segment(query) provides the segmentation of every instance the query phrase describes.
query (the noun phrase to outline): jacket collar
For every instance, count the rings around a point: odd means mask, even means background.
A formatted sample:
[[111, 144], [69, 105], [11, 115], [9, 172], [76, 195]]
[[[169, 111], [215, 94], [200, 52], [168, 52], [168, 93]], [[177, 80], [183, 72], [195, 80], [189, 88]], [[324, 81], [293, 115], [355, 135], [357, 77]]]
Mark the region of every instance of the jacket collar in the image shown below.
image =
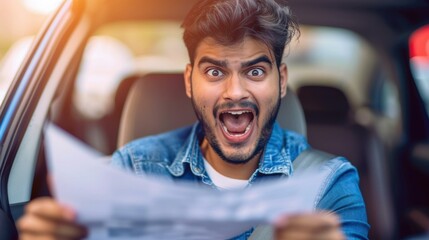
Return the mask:
[[[269, 140], [265, 148], [258, 168], [252, 176], [253, 177], [258, 172], [265, 174], [283, 174], [288, 176], [292, 174], [292, 158], [289, 150], [291, 147], [286, 140], [284, 132], [279, 125], [275, 123]], [[178, 152], [175, 158], [168, 168], [168, 169], [172, 175], [178, 177], [183, 175], [185, 171], [185, 163], [188, 163], [193, 174], [197, 176], [202, 176], [205, 172], [202, 154], [200, 148], [200, 141], [204, 136], [201, 124], [198, 122], [193, 125], [191, 133], [186, 140]]]

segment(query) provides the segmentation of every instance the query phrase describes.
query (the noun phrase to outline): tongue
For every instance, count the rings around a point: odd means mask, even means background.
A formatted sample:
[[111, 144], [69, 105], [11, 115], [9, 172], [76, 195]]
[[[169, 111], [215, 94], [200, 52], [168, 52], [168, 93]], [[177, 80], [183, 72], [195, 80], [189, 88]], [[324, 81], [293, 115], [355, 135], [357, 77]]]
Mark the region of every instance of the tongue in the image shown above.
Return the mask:
[[239, 115], [235, 115], [226, 113], [227, 114], [223, 114], [223, 122], [227, 129], [229, 133], [239, 134], [244, 133], [247, 127], [252, 119], [252, 114], [250, 113], [244, 113]]

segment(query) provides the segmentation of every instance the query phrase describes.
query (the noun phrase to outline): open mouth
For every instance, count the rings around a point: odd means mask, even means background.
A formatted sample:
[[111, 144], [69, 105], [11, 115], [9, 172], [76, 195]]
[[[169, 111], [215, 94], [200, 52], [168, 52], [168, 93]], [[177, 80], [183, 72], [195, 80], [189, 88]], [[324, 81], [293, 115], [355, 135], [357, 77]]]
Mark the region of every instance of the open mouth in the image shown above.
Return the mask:
[[255, 115], [253, 111], [249, 110], [229, 110], [220, 113], [219, 118], [221, 125], [221, 127], [225, 135], [229, 140], [235, 141], [241, 141], [246, 139], [250, 134], [253, 127], [253, 122]]

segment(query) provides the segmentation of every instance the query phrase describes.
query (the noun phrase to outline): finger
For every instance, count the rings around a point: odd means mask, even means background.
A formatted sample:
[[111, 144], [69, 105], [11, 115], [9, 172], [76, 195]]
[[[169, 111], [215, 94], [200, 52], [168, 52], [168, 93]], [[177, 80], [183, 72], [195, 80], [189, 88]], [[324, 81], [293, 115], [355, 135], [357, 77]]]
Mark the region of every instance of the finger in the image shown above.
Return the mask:
[[31, 214], [43, 217], [44, 218], [49, 218], [55, 220], [74, 221], [76, 217], [74, 211], [67, 207], [61, 205], [51, 198], [45, 197], [43, 198], [35, 199], [26, 206], [25, 210], [26, 214]]
[[338, 228], [337, 229], [333, 229], [329, 231], [326, 231], [319, 233], [316, 234], [317, 236], [316, 240], [344, 240], [346, 239], [342, 231]]
[[334, 228], [338, 228], [340, 224], [338, 217], [334, 214], [329, 214], [324, 212], [322, 213], [303, 214], [297, 215], [284, 217], [277, 220], [275, 226], [279, 228], [304, 229], [315, 231], [322, 231]]
[[74, 211], [66, 207], [59, 204], [51, 198], [40, 198], [34, 200], [27, 205], [25, 211], [25, 215], [18, 221], [17, 226], [21, 233], [26, 233], [25, 236], [34, 235], [56, 236], [58, 238], [69, 238], [73, 239], [77, 238], [81, 238], [87, 234], [87, 229], [74, 223], [75, 217]]
[[49, 238], [56, 237], [56, 239], [80, 239], [86, 236], [87, 232], [85, 228], [76, 224], [63, 222], [59, 221], [54, 221], [50, 219], [46, 219], [36, 215], [28, 214], [23, 217], [17, 222], [17, 226], [21, 234], [27, 237], [32, 236], [40, 238], [40, 236], [44, 236], [45, 238]]
[[345, 238], [342, 232], [340, 231], [332, 231], [327, 234], [320, 234], [308, 232], [298, 231], [278, 231], [280, 232], [276, 232], [275, 237], [276, 240], [292, 240], [290, 239], [297, 240], [345, 240]]
[[322, 232], [318, 232], [306, 231], [302, 229], [277, 229], [275, 232], [275, 239], [278, 240], [286, 239], [303, 240], [311, 239], [312, 240], [343, 240], [345, 239], [344, 235], [340, 229], [338, 228], [339, 229], [334, 229]]
[[38, 235], [31, 234], [25, 233], [20, 233], [19, 240], [59, 240], [54, 237], [55, 236]]
[[279, 229], [275, 231], [275, 239], [278, 240], [292, 240], [290, 239], [297, 240], [304, 240], [311, 239], [311, 233], [307, 231], [287, 230], [283, 229]]
[[19, 240], [79, 240], [76, 238], [65, 238], [56, 236], [42, 235], [37, 235], [25, 233], [23, 233], [19, 235]]

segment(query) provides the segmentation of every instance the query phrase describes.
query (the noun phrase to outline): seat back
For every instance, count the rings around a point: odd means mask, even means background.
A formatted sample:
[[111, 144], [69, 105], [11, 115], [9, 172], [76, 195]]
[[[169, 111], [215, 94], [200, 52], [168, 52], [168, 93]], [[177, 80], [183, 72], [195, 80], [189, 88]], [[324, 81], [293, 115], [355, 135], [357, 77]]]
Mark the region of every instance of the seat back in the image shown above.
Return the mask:
[[385, 160], [385, 155], [376, 134], [370, 127], [362, 125], [355, 119], [356, 115], [343, 91], [335, 87], [325, 86], [308, 85], [297, 88], [297, 94], [303, 108], [307, 122], [307, 127], [308, 131], [307, 135], [309, 143], [314, 148], [346, 157], [358, 170], [360, 178], [360, 188], [366, 204], [368, 219], [371, 229], [369, 235], [369, 239], [391, 239], [392, 225], [392, 219], [390, 216], [389, 197], [384, 188], [380, 185], [383, 178], [381, 176], [384, 172], [381, 166], [381, 162]]
[[[186, 96], [183, 75], [182, 73], [151, 73], [143, 76], [137, 79], [133, 84], [126, 99], [121, 118], [118, 139], [118, 147], [122, 146], [128, 142], [134, 139], [163, 132], [191, 124], [197, 120], [192, 105], [191, 100]], [[282, 127], [298, 132], [304, 135], [306, 134], [305, 119], [300, 103], [294, 93], [290, 89], [284, 99], [283, 97], [277, 120]]]
[[178, 73], [172, 73], [154, 74], [156, 73], [143, 76], [135, 81], [130, 90], [124, 106], [120, 124], [118, 139], [118, 146], [122, 146], [128, 142], [134, 139], [163, 132], [187, 125], [191, 124], [197, 120], [192, 105], [191, 100], [186, 96], [183, 75]]
[[309, 143], [314, 147], [321, 150], [343, 156], [347, 157], [357, 168], [363, 170], [366, 157], [366, 152], [365, 148], [369, 130], [355, 122], [353, 116], [353, 111], [347, 97], [342, 90], [335, 87], [327, 86], [306, 85], [297, 89], [297, 95], [303, 107], [307, 123], [308, 133], [307, 135]]

